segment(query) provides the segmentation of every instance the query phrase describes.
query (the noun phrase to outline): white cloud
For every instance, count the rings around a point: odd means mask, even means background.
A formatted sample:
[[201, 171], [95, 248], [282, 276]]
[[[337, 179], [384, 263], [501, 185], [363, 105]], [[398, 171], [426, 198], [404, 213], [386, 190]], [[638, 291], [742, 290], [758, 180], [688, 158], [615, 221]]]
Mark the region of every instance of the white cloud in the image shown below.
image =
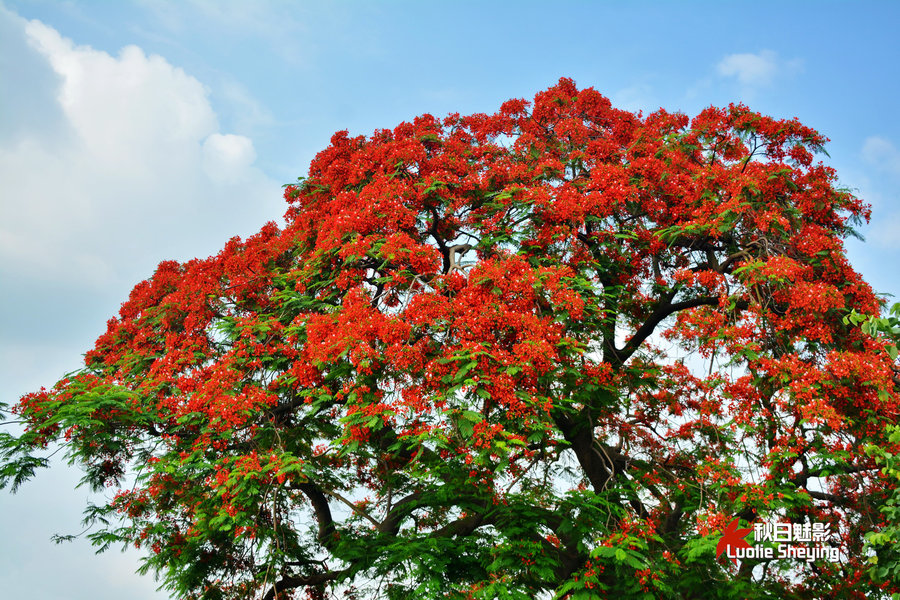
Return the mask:
[[877, 136], [870, 136], [864, 142], [861, 153], [864, 160], [868, 163], [881, 170], [889, 172], [895, 175], [900, 175], [900, 150], [890, 141], [884, 138]]
[[758, 53], [742, 53], [726, 55], [717, 65], [718, 74], [725, 77], [735, 77], [741, 85], [748, 87], [757, 87], [770, 85], [779, 75], [798, 71], [802, 66], [802, 61], [796, 59], [788, 61], [782, 61], [774, 51], [768, 50], [763, 50]]
[[225, 135], [213, 134], [206, 138], [203, 144], [203, 157], [202, 164], [204, 172], [212, 179], [230, 183], [236, 183], [246, 179], [250, 165], [255, 161], [256, 157], [252, 142], [248, 137], [230, 134]]
[[181, 152], [189, 148], [192, 141], [202, 138], [216, 131], [217, 123], [203, 87], [197, 80], [170, 65], [160, 56], [147, 56], [136, 46], [126, 46], [117, 58], [88, 47], [77, 47], [53, 29], [37, 21], [32, 21], [25, 27], [29, 39], [63, 79], [58, 100], [88, 152], [108, 165], [131, 170], [144, 162], [142, 154], [149, 147]]
[[659, 108], [658, 104], [654, 99], [652, 88], [646, 84], [638, 84], [618, 90], [611, 95], [611, 100], [614, 107], [635, 112], [640, 110], [646, 113], [652, 112]]
[[[0, 14], [0, 31], [19, 32], [20, 42], [7, 42], [2, 49], [11, 59], [0, 63], [0, 77], [6, 90], [18, 90], [14, 109], [22, 113], [40, 106], [40, 115], [28, 115], [27, 123], [39, 123], [42, 113], [57, 126], [49, 127], [3, 125], [20, 122], [16, 113], [0, 121], [0, 268], [40, 279], [57, 279], [95, 287], [147, 277], [158, 260], [211, 254], [234, 234], [247, 235], [283, 212], [278, 185], [253, 166], [256, 156], [251, 138], [221, 132], [204, 84], [159, 56], [146, 54], [136, 46], [126, 46], [117, 56], [76, 44], [40, 21], [25, 21], [4, 10]], [[21, 57], [44, 71], [44, 85], [27, 85], [29, 73], [11, 68]]]

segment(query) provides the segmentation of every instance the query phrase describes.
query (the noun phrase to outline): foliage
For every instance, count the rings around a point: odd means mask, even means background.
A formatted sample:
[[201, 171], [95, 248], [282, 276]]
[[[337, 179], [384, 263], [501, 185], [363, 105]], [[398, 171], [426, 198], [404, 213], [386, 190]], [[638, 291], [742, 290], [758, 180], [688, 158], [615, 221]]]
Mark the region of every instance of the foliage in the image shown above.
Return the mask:
[[[768, 118], [740, 105], [707, 109], [693, 118], [660, 110], [644, 117], [613, 108], [601, 94], [564, 79], [529, 102], [512, 99], [493, 115], [422, 117], [364, 138], [339, 132], [311, 164], [309, 176], [284, 190], [289, 206], [283, 230], [270, 223], [248, 240], [232, 239], [217, 256], [183, 263], [163, 262], [150, 279], [138, 285], [76, 374], [21, 399], [14, 409], [28, 427], [23, 435], [2, 437], [1, 482], [16, 487], [44, 463], [39, 451], [59, 442], [84, 470], [84, 483], [116, 495], [86, 512], [97, 545], [132, 544], [147, 550], [144, 569], [158, 572], [165, 587], [182, 598], [384, 597], [389, 598], [863, 598], [900, 592], [889, 576], [872, 583], [868, 551], [897, 564], [893, 549], [880, 546], [887, 517], [896, 520], [897, 476], [878, 461], [895, 465], [900, 441], [885, 428], [898, 422], [896, 347], [856, 325], [878, 315], [881, 303], [844, 256], [843, 241], [869, 213], [864, 203], [836, 185], [836, 172], [812, 159], [827, 139], [797, 121]], [[841, 561], [745, 560], [737, 566], [715, 550], [725, 525], [777, 519], [831, 524]]]
[[[882, 466], [884, 474], [894, 480], [895, 486], [891, 495], [884, 501], [880, 510], [884, 517], [876, 529], [865, 534], [866, 540], [866, 549], [873, 553], [869, 558], [870, 566], [870, 576], [874, 582], [884, 584], [900, 581], [900, 484], [900, 456], [895, 452], [889, 452], [879, 445], [871, 444], [865, 450], [870, 456], [874, 456], [878, 464]], [[873, 315], [866, 317], [853, 311], [845, 320], [860, 325], [864, 332], [874, 336], [882, 336], [888, 340], [887, 350], [892, 358], [896, 359], [898, 355], [897, 347], [900, 342], [900, 302], [892, 306], [889, 314], [885, 318]], [[900, 442], [900, 427], [888, 424], [886, 431], [890, 443], [896, 447]], [[892, 600], [900, 600], [900, 592], [896, 592], [891, 595]], [[900, 369], [894, 369], [899, 375]], [[900, 378], [895, 376], [895, 383]]]
[[[880, 509], [885, 518], [877, 530], [866, 533], [866, 546], [875, 553], [869, 559], [871, 564], [870, 573], [872, 580], [877, 583], [900, 582], [900, 486], [896, 486], [900, 479], [900, 455], [885, 451], [877, 445], [871, 445], [866, 449], [869, 454], [876, 457], [877, 462], [883, 466], [883, 473], [894, 480], [895, 487], [893, 492]], [[900, 427], [888, 426], [889, 440], [894, 444], [900, 444]], [[892, 594], [892, 600], [900, 600], [900, 591]]]

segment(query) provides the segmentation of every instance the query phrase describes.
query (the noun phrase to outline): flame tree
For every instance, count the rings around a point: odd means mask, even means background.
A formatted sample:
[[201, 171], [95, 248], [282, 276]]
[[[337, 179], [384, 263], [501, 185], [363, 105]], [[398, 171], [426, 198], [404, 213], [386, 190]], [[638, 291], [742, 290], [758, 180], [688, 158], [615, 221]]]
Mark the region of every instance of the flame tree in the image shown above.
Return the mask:
[[[898, 482], [880, 468], [899, 448], [888, 427], [899, 422], [896, 345], [855, 325], [878, 314], [881, 302], [845, 257], [843, 241], [869, 213], [863, 202], [837, 186], [835, 171], [813, 159], [827, 139], [797, 121], [768, 118], [740, 105], [706, 109], [694, 118], [661, 110], [645, 116], [615, 109], [603, 95], [564, 79], [530, 101], [508, 100], [495, 115], [424, 117], [366, 137], [337, 133], [297, 184], [286, 187], [286, 227], [270, 224], [245, 241], [233, 238], [216, 257], [161, 264], [151, 278], [136, 286], [78, 372], [20, 400], [13, 410], [27, 427], [23, 435], [2, 434], [2, 483], [16, 487], [47, 462], [40, 450], [61, 443], [93, 489], [109, 490], [109, 503], [86, 509], [96, 545], [132, 544], [147, 550], [143, 570], [156, 570], [171, 593], [184, 598], [384, 597], [389, 598], [863, 598], [900, 592], [897, 584], [869, 576], [876, 552], [865, 537], [892, 535], [885, 511]], [[840, 561], [746, 560], [737, 565], [714, 552], [722, 531], [737, 517], [744, 528], [759, 520], [829, 525]]]

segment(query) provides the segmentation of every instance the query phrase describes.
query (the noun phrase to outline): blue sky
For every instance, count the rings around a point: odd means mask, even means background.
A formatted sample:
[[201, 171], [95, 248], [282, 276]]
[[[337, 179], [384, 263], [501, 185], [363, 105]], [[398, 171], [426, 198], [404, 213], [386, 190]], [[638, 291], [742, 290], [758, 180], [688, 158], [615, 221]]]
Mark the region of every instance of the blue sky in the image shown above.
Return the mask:
[[[529, 97], [566, 75], [609, 96], [617, 107], [648, 112], [661, 107], [693, 115], [707, 105], [743, 101], [759, 112], [797, 119], [831, 137], [826, 162], [837, 169], [843, 183], [873, 205], [873, 223], [863, 230], [868, 242], [849, 244], [851, 260], [877, 290], [900, 295], [900, 124], [897, 117], [900, 94], [900, 2], [801, 2], [451, 2], [101, 1], [0, 0], [0, 400], [10, 402], [74, 369], [133, 285], [148, 276], [159, 260], [210, 255], [234, 234], [247, 235], [284, 213], [279, 185], [295, 180], [337, 129], [364, 135], [422, 114], [489, 112], [511, 97]], [[134, 576], [135, 554], [111, 552], [95, 558], [86, 543], [52, 546], [50, 534], [78, 532], [85, 492], [71, 492], [78, 471], [57, 468], [11, 496], [0, 494], [0, 579], [8, 596], [50, 599], [162, 598], [151, 579]]]

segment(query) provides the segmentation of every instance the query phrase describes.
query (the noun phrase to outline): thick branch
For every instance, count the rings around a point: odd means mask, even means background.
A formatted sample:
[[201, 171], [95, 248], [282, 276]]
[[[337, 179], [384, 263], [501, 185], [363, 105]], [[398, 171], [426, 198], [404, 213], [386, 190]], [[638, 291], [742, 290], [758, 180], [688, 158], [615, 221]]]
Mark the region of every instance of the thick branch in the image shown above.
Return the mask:
[[285, 597], [283, 594], [289, 590], [295, 589], [302, 586], [317, 586], [337, 579], [347, 572], [347, 569], [336, 571], [327, 571], [305, 576], [284, 576], [273, 585], [264, 596], [264, 600], [279, 600]]
[[705, 296], [674, 303], [670, 303], [676, 293], [673, 291], [661, 298], [650, 316], [628, 341], [623, 348], [614, 350], [611, 363], [614, 368], [618, 368], [627, 361], [630, 357], [653, 332], [658, 325], [669, 316], [682, 310], [703, 306], [717, 306], [720, 300], [716, 297]]
[[473, 533], [480, 526], [488, 523], [483, 515], [479, 513], [477, 514], [468, 516], [458, 519], [431, 533], [429, 537], [442, 537], [467, 536]]
[[601, 456], [594, 450], [593, 425], [589, 410], [585, 409], [579, 413], [580, 418], [575, 422], [565, 415], [559, 414], [554, 416], [557, 425], [565, 438], [569, 443], [577, 458], [582, 469], [595, 492], [599, 494], [603, 492], [613, 474], [611, 470], [603, 462]]
[[336, 535], [336, 530], [334, 522], [326, 496], [317, 485], [311, 482], [310, 481], [294, 484], [295, 487], [303, 492], [309, 500], [313, 508], [319, 528], [318, 540], [322, 545], [330, 550], [334, 547]]
[[411, 513], [418, 506], [415, 502], [421, 498], [421, 493], [415, 492], [408, 495], [397, 502], [377, 528], [379, 532], [395, 535], [399, 532], [400, 525], [404, 517]]
[[849, 499], [845, 497], [837, 496], [838, 495], [812, 490], [806, 490], [809, 495], [813, 498], [833, 503], [839, 506], [846, 506]]

